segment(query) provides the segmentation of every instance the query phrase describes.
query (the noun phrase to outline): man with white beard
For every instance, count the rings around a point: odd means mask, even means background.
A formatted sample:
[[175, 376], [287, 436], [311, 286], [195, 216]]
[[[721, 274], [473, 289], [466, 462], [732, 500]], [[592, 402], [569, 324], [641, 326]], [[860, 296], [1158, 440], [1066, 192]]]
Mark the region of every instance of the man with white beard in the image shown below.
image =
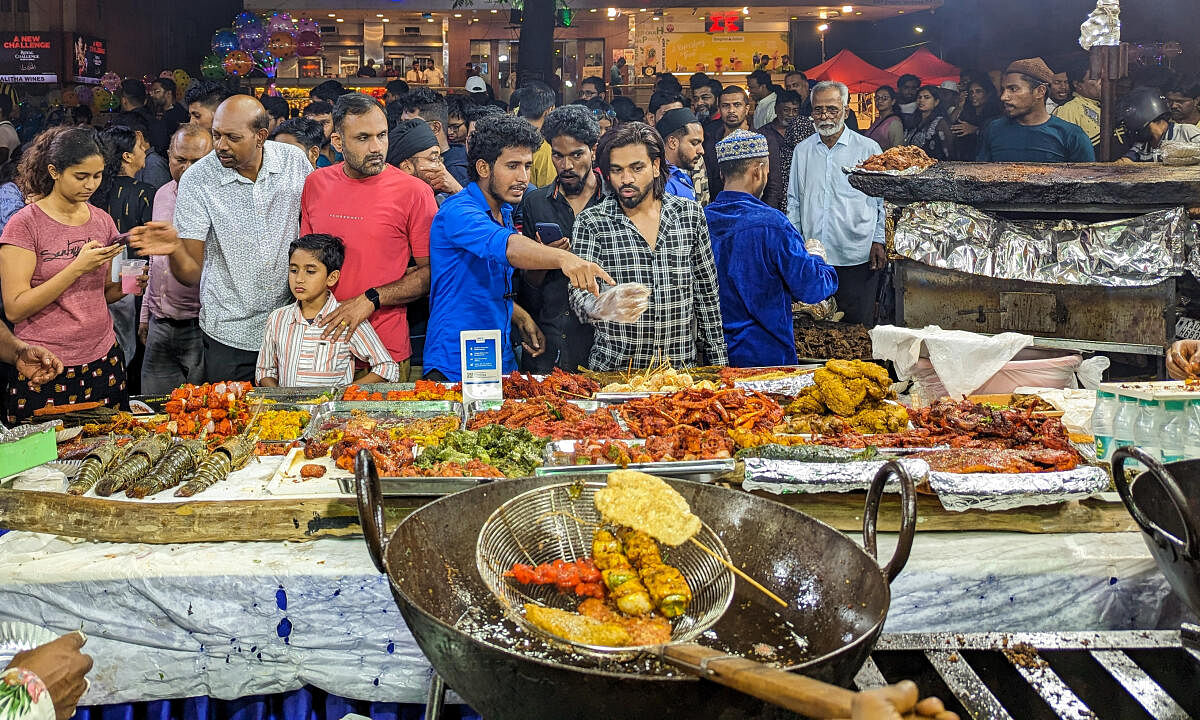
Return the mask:
[[787, 197], [787, 217], [806, 240], [818, 239], [825, 248], [828, 262], [838, 273], [837, 307], [845, 313], [845, 322], [873, 326], [880, 273], [887, 263], [884, 230], [885, 215], [882, 199], [868, 196], [851, 186], [842, 168], [856, 166], [868, 157], [882, 152], [877, 142], [846, 128], [849, 92], [844, 83], [822, 82], [814, 87], [810, 96], [813, 122], [818, 132], [798, 144], [793, 153]]

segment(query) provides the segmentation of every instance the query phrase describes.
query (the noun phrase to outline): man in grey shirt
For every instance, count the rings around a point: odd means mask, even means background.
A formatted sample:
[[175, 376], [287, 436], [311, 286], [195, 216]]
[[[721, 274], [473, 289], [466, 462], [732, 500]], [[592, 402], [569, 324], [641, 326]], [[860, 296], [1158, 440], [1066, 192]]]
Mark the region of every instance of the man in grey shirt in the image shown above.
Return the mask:
[[130, 245], [144, 254], [169, 255], [172, 274], [184, 285], [200, 285], [200, 326], [203, 332], [206, 381], [253, 380], [256, 359], [269, 312], [290, 302], [288, 286], [288, 247], [298, 237], [301, 194], [311, 165], [299, 148], [267, 140], [270, 117], [257, 99], [239, 94], [220, 103], [213, 120], [214, 151], [191, 166], [180, 179], [173, 225], [153, 222], [135, 231]]

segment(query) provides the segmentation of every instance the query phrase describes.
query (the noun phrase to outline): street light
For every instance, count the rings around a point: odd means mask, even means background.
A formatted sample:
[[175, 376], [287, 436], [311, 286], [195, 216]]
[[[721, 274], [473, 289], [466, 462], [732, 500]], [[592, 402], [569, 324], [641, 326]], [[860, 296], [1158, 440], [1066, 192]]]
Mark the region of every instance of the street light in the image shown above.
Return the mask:
[[914, 31], [919, 34], [923, 33], [925, 29], [921, 26], [914, 26]]
[[829, 23], [822, 23], [817, 26], [817, 30], [819, 34], [819, 38], [821, 51], [822, 63], [826, 62], [826, 55], [825, 34], [829, 29]]

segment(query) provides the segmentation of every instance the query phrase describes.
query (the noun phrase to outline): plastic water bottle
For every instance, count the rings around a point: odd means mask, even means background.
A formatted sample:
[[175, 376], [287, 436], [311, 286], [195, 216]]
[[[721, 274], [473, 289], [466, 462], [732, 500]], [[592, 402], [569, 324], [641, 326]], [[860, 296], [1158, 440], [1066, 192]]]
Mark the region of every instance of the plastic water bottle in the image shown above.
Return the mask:
[[1186, 459], [1200, 459], [1200, 400], [1192, 400], [1188, 402], [1186, 410], [1187, 422], [1187, 433], [1185, 441], [1185, 455]]
[[1135, 430], [1135, 445], [1148, 455], [1157, 460], [1162, 460], [1160, 409], [1159, 402], [1151, 399], [1139, 399], [1138, 404], [1138, 412]]
[[1115, 449], [1114, 445], [1115, 417], [1119, 407], [1119, 403], [1114, 393], [1098, 390], [1096, 403], [1091, 422], [1091, 428], [1096, 447], [1096, 456], [1098, 461], [1109, 461]]
[[1185, 401], [1167, 401], [1163, 404], [1166, 423], [1163, 428], [1161, 449], [1163, 462], [1168, 463], [1180, 461], [1187, 458], [1187, 448], [1190, 420]]
[[1121, 395], [1119, 399], [1119, 404], [1114, 420], [1114, 443], [1117, 448], [1135, 445], [1136, 435], [1135, 435], [1139, 409], [1137, 403], [1137, 399], [1131, 396]]

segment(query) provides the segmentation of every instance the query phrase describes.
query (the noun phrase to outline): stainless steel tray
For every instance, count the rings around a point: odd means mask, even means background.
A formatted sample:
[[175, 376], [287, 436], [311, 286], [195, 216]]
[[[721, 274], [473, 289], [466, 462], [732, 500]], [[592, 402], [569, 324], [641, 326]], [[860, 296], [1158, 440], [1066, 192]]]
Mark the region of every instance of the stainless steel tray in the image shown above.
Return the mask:
[[350, 417], [353, 412], [363, 413], [371, 417], [390, 418], [430, 418], [450, 415], [459, 416], [461, 425], [462, 403], [439, 401], [403, 402], [381, 401], [334, 401], [317, 406], [301, 439], [309, 440], [317, 437], [321, 425], [331, 419]]
[[[549, 442], [545, 451], [545, 462], [542, 467], [536, 469], [535, 474], [541, 476], [568, 473], [585, 473], [590, 472], [603, 473], [621, 469], [635, 470], [657, 475], [706, 482], [714, 481], [722, 475], [734, 471], [736, 464], [735, 458], [669, 462], [631, 463], [624, 467], [614, 464], [575, 464], [566, 458], [573, 459], [576, 440], [563, 440]], [[618, 440], [631, 445], [644, 444], [644, 440]]]
[[[504, 400], [477, 400], [471, 402], [468, 406], [468, 417], [472, 417], [480, 412], [500, 408]], [[598, 400], [589, 400], [571, 399], [567, 401], [588, 412], [594, 412], [603, 408], [607, 407], [607, 403], [601, 402]], [[536, 398], [516, 399], [521, 402], [536, 400]]]
[[[477, 485], [497, 480], [501, 478], [486, 478], [448, 477], [442, 478], [428, 477], [379, 478], [383, 497], [397, 497], [401, 496], [418, 497], [439, 497], [475, 487]], [[355, 477], [339, 477], [338, 481], [340, 489], [346, 494], [356, 494]]]
[[320, 386], [290, 387], [255, 387], [246, 396], [248, 403], [256, 399], [264, 399], [306, 405], [317, 405], [334, 400], [341, 395], [340, 387], [332, 385], [324, 385]]
[[[411, 391], [416, 389], [416, 382], [396, 382], [394, 383], [382, 383], [360, 384], [355, 383], [360, 390], [370, 393], [379, 392], [385, 394], [390, 391]], [[381, 402], [379, 401], [351, 401], [341, 400], [347, 387], [338, 387], [335, 399], [344, 402]], [[390, 402], [412, 402], [414, 401], [401, 400], [399, 401], [387, 401]], [[440, 383], [447, 387], [452, 386], [445, 383]]]

